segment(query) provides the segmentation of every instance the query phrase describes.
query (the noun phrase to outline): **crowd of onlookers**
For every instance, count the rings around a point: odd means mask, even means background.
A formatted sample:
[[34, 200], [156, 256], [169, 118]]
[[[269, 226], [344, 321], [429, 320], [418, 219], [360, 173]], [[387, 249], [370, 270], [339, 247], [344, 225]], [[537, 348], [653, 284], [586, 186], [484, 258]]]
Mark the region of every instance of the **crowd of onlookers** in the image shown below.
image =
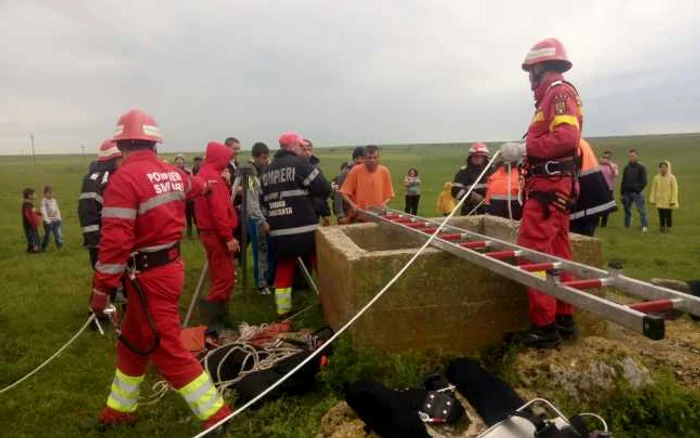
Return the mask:
[[[615, 162], [610, 151], [603, 152], [599, 159], [600, 170], [613, 197], [619, 177], [621, 199], [624, 210], [624, 226], [629, 229], [632, 225], [633, 207], [637, 211], [642, 231], [646, 233], [648, 229], [646, 201], [657, 208], [661, 233], [669, 233], [673, 225], [673, 210], [679, 208], [679, 194], [678, 185], [669, 161], [661, 161], [649, 188], [646, 166], [639, 162], [639, 155], [635, 149], [630, 149], [628, 162], [621, 171]], [[357, 208], [366, 208], [372, 205], [385, 206], [395, 198], [390, 171], [379, 163], [380, 155], [378, 146], [356, 147], [352, 152], [352, 161], [342, 163], [339, 175], [332, 179], [333, 193], [330, 207], [325, 199], [314, 200], [321, 225], [330, 225], [331, 214], [335, 215], [338, 224], [348, 224], [355, 220]], [[39, 253], [47, 250], [53, 234], [56, 247], [60, 249], [63, 245], [62, 221], [58, 203], [51, 186], [46, 185], [38, 208], [35, 204], [36, 190], [27, 187], [23, 192], [22, 219], [28, 253]], [[267, 233], [266, 222], [258, 202], [248, 207], [249, 221], [247, 228], [253, 246], [256, 272], [261, 259], [269, 265], [273, 264], [266, 252], [266, 240], [259, 238]], [[403, 179], [405, 195], [404, 212], [418, 215], [421, 196], [421, 180], [418, 168], [410, 167]], [[464, 187], [458, 183], [445, 182], [436, 202], [437, 214], [448, 215], [454, 208], [460, 192]], [[251, 165], [259, 172], [269, 163], [270, 149], [263, 143], [256, 143], [252, 150]], [[197, 175], [204, 159], [200, 156], [194, 157], [190, 168], [185, 156], [179, 153], [175, 159], [175, 165], [188, 174]], [[225, 143], [233, 152], [234, 158], [228, 168], [227, 174], [231, 184], [240, 166], [236, 158], [240, 150], [240, 142], [231, 136]], [[186, 201], [187, 236], [191, 237], [196, 227], [196, 220], [193, 201]], [[304, 152], [311, 163], [318, 168], [320, 162], [313, 152], [313, 145], [310, 141]], [[485, 199], [475, 191], [477, 197], [471, 202], [465, 202], [466, 208], [461, 214], [468, 214], [473, 206]], [[261, 289], [267, 290], [272, 281], [257, 275]], [[600, 227], [607, 227], [610, 211], [598, 217]], [[243, 186], [239, 186], [234, 203], [240, 209]], [[250, 199], [254, 200], [260, 197], [258, 184], [256, 192], [251, 194]], [[488, 204], [478, 213], [488, 212]], [[485, 183], [484, 196], [489, 191]], [[460, 172], [467, 171], [465, 165]], [[43, 238], [39, 234], [43, 228]]]

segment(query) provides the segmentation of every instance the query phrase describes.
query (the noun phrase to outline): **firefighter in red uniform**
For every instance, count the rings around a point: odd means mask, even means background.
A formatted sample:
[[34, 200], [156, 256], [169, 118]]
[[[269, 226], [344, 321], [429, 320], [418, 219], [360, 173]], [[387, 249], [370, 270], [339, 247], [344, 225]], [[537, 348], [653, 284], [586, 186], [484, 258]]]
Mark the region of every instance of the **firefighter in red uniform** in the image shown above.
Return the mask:
[[227, 167], [233, 155], [233, 151], [222, 143], [210, 142], [207, 146], [204, 163], [199, 173], [200, 177], [208, 181], [216, 182], [208, 196], [198, 198], [195, 202], [195, 214], [198, 219], [198, 225], [201, 240], [206, 252], [211, 280], [210, 292], [207, 297], [200, 301], [200, 311], [203, 317], [202, 323], [220, 330], [228, 310], [229, 300], [235, 284], [235, 268], [233, 256], [239, 251], [239, 243], [234, 237], [234, 231], [238, 224], [238, 217], [231, 201], [231, 193], [222, 173]]
[[[580, 99], [574, 86], [565, 81], [562, 74], [572, 67], [562, 44], [557, 39], [551, 38], [537, 43], [528, 53], [521, 67], [528, 73], [536, 105], [536, 111], [528, 130], [525, 144], [507, 143], [500, 148], [505, 161], [512, 161], [525, 158], [525, 201], [517, 242], [521, 246], [567, 259], [572, 259], [569, 241], [569, 212], [576, 200], [579, 147], [583, 118]], [[555, 347], [561, 343], [562, 338], [574, 338], [577, 332], [573, 317], [573, 307], [539, 291], [530, 289], [529, 294], [532, 327], [528, 330], [517, 334], [513, 340], [526, 346], [545, 348]], [[561, 281], [571, 280], [567, 274], [561, 274]]]
[[97, 315], [102, 315], [109, 301], [109, 292], [119, 286], [123, 275], [127, 275], [126, 288], [130, 303], [121, 326], [116, 373], [106, 405], [99, 418], [102, 427], [135, 422], [140, 390], [149, 361], [185, 399], [205, 427], [212, 426], [229, 414], [230, 410], [199, 363], [182, 344], [178, 303], [184, 284], [184, 265], [180, 255], [179, 243], [185, 226], [185, 200], [205, 193], [208, 187], [198, 178], [192, 178], [156, 157], [155, 145], [162, 140], [154, 118], [138, 110], [130, 110], [120, 117], [113, 137], [125, 158], [123, 166], [111, 179], [104, 196], [99, 260], [96, 265], [90, 306]]

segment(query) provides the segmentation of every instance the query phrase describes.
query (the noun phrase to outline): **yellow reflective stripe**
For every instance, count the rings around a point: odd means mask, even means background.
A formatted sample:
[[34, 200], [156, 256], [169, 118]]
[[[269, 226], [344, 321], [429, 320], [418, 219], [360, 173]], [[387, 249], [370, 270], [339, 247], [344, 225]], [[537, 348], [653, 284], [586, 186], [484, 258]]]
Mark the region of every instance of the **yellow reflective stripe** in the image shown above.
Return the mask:
[[193, 411], [200, 420], [206, 420], [217, 412], [224, 404], [223, 399], [214, 386], [207, 374], [204, 372], [187, 385], [179, 389], [178, 391], [188, 403]]
[[107, 405], [116, 411], [128, 413], [133, 412], [137, 409], [141, 383], [144, 379], [144, 376], [128, 376], [117, 369], [111, 387], [111, 392], [107, 401]]
[[278, 314], [281, 315], [286, 313], [290, 311], [292, 307], [292, 288], [275, 288], [275, 300]]
[[544, 115], [542, 111], [537, 111], [534, 116], [532, 121], [533, 123], [537, 122], [544, 121]]
[[578, 130], [579, 126], [578, 117], [571, 115], [556, 115], [552, 120], [549, 127], [550, 131], [555, 127], [562, 124], [567, 124], [573, 126], [575, 126]]
[[547, 279], [547, 275], [546, 271], [534, 271], [536, 272], [532, 272], [532, 274], [541, 279], [545, 280]]

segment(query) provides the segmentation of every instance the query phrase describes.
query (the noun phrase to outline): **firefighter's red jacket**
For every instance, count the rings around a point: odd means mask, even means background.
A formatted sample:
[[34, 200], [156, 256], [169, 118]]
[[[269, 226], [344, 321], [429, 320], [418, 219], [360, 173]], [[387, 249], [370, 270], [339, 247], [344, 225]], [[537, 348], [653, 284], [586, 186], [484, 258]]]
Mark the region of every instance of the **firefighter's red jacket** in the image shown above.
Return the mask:
[[185, 226], [185, 199], [200, 196], [205, 190], [206, 184], [199, 178], [189, 176], [175, 167], [160, 160], [153, 150], [139, 150], [129, 154], [119, 172], [113, 175], [103, 197], [102, 224], [99, 257], [93, 282], [93, 288], [105, 291], [113, 289], [119, 285], [131, 254], [135, 252], [153, 252], [171, 247], [180, 240]]
[[[550, 160], [567, 159], [573, 159], [577, 156], [583, 121], [583, 114], [581, 101], [576, 90], [564, 80], [562, 75], [558, 74], [546, 77], [535, 91], [536, 111], [528, 130], [526, 139], [527, 161], [530, 164], [542, 163]], [[528, 178], [526, 190], [548, 191], [555, 190], [570, 194], [573, 179], [564, 177], [537, 177]]]
[[232, 156], [232, 150], [221, 143], [212, 142], [207, 145], [204, 163], [200, 169], [198, 176], [208, 182], [213, 182], [211, 191], [207, 196], [198, 198], [195, 202], [195, 215], [200, 232], [214, 232], [225, 242], [232, 241], [234, 230], [238, 224], [238, 218], [232, 203], [230, 190], [222, 176], [222, 172], [228, 165]]

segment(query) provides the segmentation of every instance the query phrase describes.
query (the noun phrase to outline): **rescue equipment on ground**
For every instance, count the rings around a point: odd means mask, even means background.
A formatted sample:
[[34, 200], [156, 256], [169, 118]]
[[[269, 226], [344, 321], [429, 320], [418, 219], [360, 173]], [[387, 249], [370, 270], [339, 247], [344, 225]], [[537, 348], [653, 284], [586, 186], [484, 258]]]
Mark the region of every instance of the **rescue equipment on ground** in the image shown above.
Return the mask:
[[[266, 396], [274, 391], [288, 380], [296, 373], [316, 358], [324, 351], [339, 337], [346, 331], [393, 286], [396, 282], [427, 248], [435, 237], [439, 234], [441, 230], [462, 206], [465, 200], [475, 190], [473, 185], [461, 200], [457, 204], [451, 213], [445, 217], [443, 221], [435, 231], [387, 284], [344, 325], [314, 351], [309, 354], [305, 359], [251, 400], [243, 404], [233, 412], [194, 437], [195, 438], [202, 438], [206, 437], [208, 433], [223, 425], [252, 406]], [[475, 183], [479, 182], [483, 179], [487, 172], [500, 155], [497, 151], [487, 164], [482, 172], [476, 179]]]
[[[539, 252], [471, 231], [390, 209], [382, 211], [358, 211], [363, 220], [378, 222], [387, 226], [417, 235], [429, 241], [431, 245], [488, 270], [529, 287], [537, 289], [566, 302], [623, 326], [654, 340], [664, 339], [665, 333], [665, 320], [653, 313], [677, 309], [700, 317], [700, 298], [622, 275], [622, 264], [612, 262], [607, 271]], [[614, 287], [631, 295], [648, 301], [624, 305], [588, 292], [603, 287]], [[577, 279], [569, 281], [559, 281], [563, 271], [574, 275]], [[432, 238], [434, 234], [443, 228], [447, 231]], [[512, 263], [518, 261], [525, 263], [518, 265]]]

